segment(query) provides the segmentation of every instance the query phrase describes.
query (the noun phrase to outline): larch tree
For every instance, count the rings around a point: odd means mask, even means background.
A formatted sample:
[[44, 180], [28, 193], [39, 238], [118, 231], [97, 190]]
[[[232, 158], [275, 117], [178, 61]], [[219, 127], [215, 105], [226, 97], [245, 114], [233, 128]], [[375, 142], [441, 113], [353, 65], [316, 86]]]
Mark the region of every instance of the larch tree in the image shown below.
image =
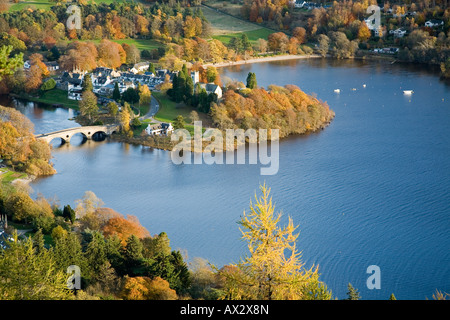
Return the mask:
[[82, 94], [82, 99], [79, 103], [79, 109], [82, 116], [86, 116], [89, 120], [90, 121], [92, 121], [92, 118], [98, 115], [98, 111], [99, 111], [97, 103], [97, 98], [93, 92], [91, 91], [84, 91]]
[[289, 218], [288, 225], [282, 228], [278, 225], [281, 218], [281, 213], [275, 214], [275, 209], [270, 196], [270, 190], [265, 184], [259, 187], [263, 195], [258, 199], [255, 194], [256, 204], [250, 203], [250, 211], [244, 213], [239, 223], [241, 225], [242, 239], [246, 240], [250, 254], [242, 259], [238, 264], [219, 270], [218, 274], [224, 281], [224, 297], [231, 299], [286, 300], [293, 299], [297, 300], [308, 299], [331, 299], [331, 294], [323, 283], [319, 281], [318, 267], [305, 268], [305, 264], [301, 260], [301, 252], [297, 251], [296, 242], [299, 234], [294, 234], [296, 229], [291, 218]]

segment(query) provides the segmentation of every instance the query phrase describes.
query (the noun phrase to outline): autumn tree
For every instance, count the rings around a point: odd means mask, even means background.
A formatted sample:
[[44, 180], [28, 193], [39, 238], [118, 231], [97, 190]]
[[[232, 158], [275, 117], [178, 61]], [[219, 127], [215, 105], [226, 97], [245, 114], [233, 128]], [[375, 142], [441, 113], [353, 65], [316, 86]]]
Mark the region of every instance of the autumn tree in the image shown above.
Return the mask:
[[306, 269], [296, 245], [298, 234], [294, 234], [296, 229], [290, 217], [287, 226], [283, 227], [278, 226], [281, 218], [281, 213], [276, 214], [270, 195], [270, 190], [265, 184], [260, 187], [262, 195], [259, 199], [255, 195], [256, 204], [250, 203], [250, 212], [244, 212], [240, 222], [242, 237], [247, 242], [250, 255], [245, 257], [236, 265], [235, 271], [231, 272], [219, 270], [219, 275], [227, 279], [224, 289], [225, 295], [231, 299], [256, 299], [260, 300], [287, 299], [331, 299], [331, 294], [327, 290], [321, 291], [320, 295], [311, 295], [311, 291], [317, 293], [319, 288], [325, 288], [324, 284], [318, 280], [318, 267], [313, 267]]
[[330, 43], [330, 41], [329, 37], [323, 34], [320, 34], [318, 38], [318, 47], [317, 49], [319, 53], [322, 57], [325, 57], [328, 52]]
[[178, 298], [176, 292], [169, 287], [169, 283], [165, 280], [159, 277], [152, 279], [148, 277], [130, 277], [126, 278], [122, 289], [120, 295], [121, 298], [127, 300], [175, 300]]
[[287, 35], [285, 33], [281, 32], [276, 32], [278, 33], [273, 33], [268, 36], [268, 44], [269, 50], [278, 52], [286, 52], [288, 47], [289, 39]]
[[143, 105], [147, 105], [150, 104], [151, 100], [151, 92], [147, 85], [141, 85], [139, 89], [139, 103]]
[[119, 67], [126, 62], [126, 54], [123, 48], [118, 44], [114, 42], [109, 40], [104, 39], [99, 43], [98, 47], [98, 65], [114, 69]]
[[98, 111], [99, 111], [97, 103], [97, 98], [95, 94], [91, 91], [84, 91], [82, 94], [82, 99], [79, 103], [79, 109], [82, 116], [86, 117], [91, 121], [93, 120], [92, 119], [98, 115]]
[[82, 42], [74, 41], [68, 45], [66, 53], [59, 58], [59, 63], [62, 69], [68, 71], [80, 70], [81, 71], [90, 71], [97, 67], [98, 51], [94, 43], [90, 42]]
[[139, 62], [141, 58], [140, 50], [133, 44], [130, 45], [125, 43], [121, 45], [122, 46], [126, 54], [126, 64], [135, 64]]
[[122, 132], [128, 134], [128, 133], [130, 130], [130, 126], [131, 116], [132, 112], [130, 107], [128, 103], [125, 103], [120, 113], [120, 120], [121, 128]]
[[126, 218], [122, 216], [112, 218], [108, 220], [102, 229], [103, 233], [106, 237], [112, 236], [116, 236], [125, 244], [127, 239], [132, 235], [142, 238], [150, 236], [149, 232], [140, 224], [136, 216], [127, 215]]
[[111, 102], [108, 103], [106, 107], [108, 111], [108, 112], [111, 116], [116, 117], [119, 111], [119, 108], [116, 102], [111, 101]]
[[0, 80], [2, 80], [5, 75], [10, 75], [14, 74], [15, 70], [21, 66], [23, 65], [23, 54], [21, 53], [16, 54], [12, 57], [10, 57], [11, 51], [12, 53], [13, 47], [10, 45], [6, 46], [2, 46], [0, 49]]
[[306, 39], [306, 30], [302, 27], [295, 27], [292, 32], [292, 36], [296, 38], [299, 42], [299, 44], [301, 44], [305, 43]]
[[359, 27], [357, 36], [360, 41], [364, 42], [368, 40], [371, 36], [371, 32], [369, 28], [367, 26], [364, 22], [360, 24], [360, 27]]

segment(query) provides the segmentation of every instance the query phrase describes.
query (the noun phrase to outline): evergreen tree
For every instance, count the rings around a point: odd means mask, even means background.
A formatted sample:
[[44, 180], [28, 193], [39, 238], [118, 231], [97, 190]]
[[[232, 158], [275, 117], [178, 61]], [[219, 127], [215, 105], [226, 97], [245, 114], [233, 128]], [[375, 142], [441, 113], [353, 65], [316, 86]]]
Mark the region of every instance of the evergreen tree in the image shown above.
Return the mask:
[[246, 87], [251, 89], [255, 89], [257, 86], [257, 82], [255, 73], [251, 72], [249, 72], [246, 80], [247, 82], [247, 83]]
[[149, 65], [148, 72], [152, 72], [150, 73], [156, 74], [156, 72], [155, 67], [153, 63], [149, 63]]
[[59, 60], [59, 59], [61, 55], [59, 50], [57, 46], [53, 46], [50, 50], [51, 54], [51, 59], [55, 61]]
[[52, 251], [45, 249], [39, 252], [35, 249], [33, 241], [30, 238], [24, 241], [18, 241], [17, 232], [14, 236], [14, 241], [10, 243], [7, 249], [2, 250], [2, 255], [0, 261], [0, 299], [17, 300], [48, 300], [52, 299], [59, 300], [70, 298], [70, 294], [67, 288], [66, 283], [67, 277], [65, 273], [56, 268]]
[[141, 269], [143, 262], [143, 246], [139, 238], [135, 235], [131, 235], [127, 240], [122, 254], [124, 261], [125, 273], [131, 275], [142, 275], [142, 271]]
[[205, 89], [203, 88], [201, 88], [198, 94], [198, 105], [199, 111], [204, 112], [206, 113], [208, 109], [208, 95]]
[[76, 218], [76, 214], [74, 210], [72, 209], [70, 205], [65, 205], [63, 211], [63, 216], [67, 222], [67, 220], [70, 220], [72, 224], [73, 223], [74, 223]]
[[89, 270], [87, 274], [88, 274], [90, 278], [94, 278], [99, 271], [102, 265], [107, 261], [105, 240], [102, 234], [97, 231], [93, 231], [91, 240], [88, 244], [84, 255], [86, 259], [88, 266]]
[[83, 79], [82, 88], [82, 90], [83, 92], [88, 91], [92, 91], [93, 89], [92, 79], [90, 74], [86, 74]]
[[348, 296], [347, 300], [360, 300], [361, 298], [361, 297], [357, 289], [355, 288], [349, 283], [348, 285], [348, 289], [347, 296]]
[[33, 243], [33, 247], [37, 255], [45, 251], [45, 243], [43, 233], [41, 228], [39, 228], [37, 232], [34, 235], [32, 239]]
[[194, 90], [194, 86], [192, 78], [189, 76], [187, 76], [186, 79], [184, 95], [185, 102], [190, 105], [191, 103], [192, 98]]
[[247, 51], [252, 49], [252, 46], [248, 38], [247, 34], [243, 33], [241, 37], [241, 39], [242, 47], [244, 51]]
[[174, 101], [176, 102], [180, 102], [184, 100], [184, 94], [186, 89], [185, 88], [186, 84], [186, 80], [184, 72], [180, 72], [177, 78], [177, 80], [176, 87], [174, 83], [173, 85], [174, 95]]
[[112, 99], [114, 99], [116, 101], [120, 100], [121, 96], [119, 88], [117, 81], [114, 86], [113, 94], [112, 95]]

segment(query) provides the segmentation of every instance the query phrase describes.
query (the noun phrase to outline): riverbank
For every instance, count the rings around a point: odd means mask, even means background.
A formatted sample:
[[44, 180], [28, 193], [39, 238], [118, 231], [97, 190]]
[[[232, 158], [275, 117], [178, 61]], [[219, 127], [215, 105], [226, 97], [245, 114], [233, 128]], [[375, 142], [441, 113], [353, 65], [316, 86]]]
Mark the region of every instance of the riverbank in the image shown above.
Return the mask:
[[213, 66], [217, 68], [222, 67], [250, 64], [257, 63], [266, 62], [281, 61], [290, 60], [305, 59], [318, 58], [322, 58], [322, 56], [317, 54], [312, 54], [310, 55], [280, 55], [265, 57], [257, 58], [253, 58], [245, 60], [235, 61], [230, 61], [218, 63], [212, 63], [204, 64], [203, 67], [205, 68], [209, 66]]

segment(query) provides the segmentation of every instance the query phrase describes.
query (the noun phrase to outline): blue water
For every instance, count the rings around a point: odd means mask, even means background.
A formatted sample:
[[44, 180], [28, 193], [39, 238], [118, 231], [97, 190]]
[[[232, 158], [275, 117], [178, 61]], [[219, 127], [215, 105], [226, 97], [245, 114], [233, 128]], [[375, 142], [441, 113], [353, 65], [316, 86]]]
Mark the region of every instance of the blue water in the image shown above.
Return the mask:
[[[265, 182], [271, 187], [276, 209], [283, 212], [282, 224], [290, 214], [299, 230], [298, 246], [308, 267], [317, 263], [322, 279], [339, 299], [345, 298], [348, 282], [357, 288], [363, 299], [388, 299], [392, 292], [399, 299], [430, 299], [437, 288], [450, 293], [450, 126], [450, 85], [440, 81], [436, 71], [418, 67], [376, 62], [348, 61], [330, 61], [319, 59], [256, 64], [222, 69], [222, 81], [226, 82], [227, 77], [244, 81], [249, 71], [256, 72], [259, 86], [295, 84], [308, 93], [314, 93], [329, 104], [336, 114], [332, 124], [319, 133], [285, 139], [280, 143], [280, 167], [277, 176], [260, 176], [259, 165], [173, 165], [168, 152], [106, 141], [81, 143], [74, 138], [71, 144], [54, 149], [54, 161], [58, 174], [49, 178], [41, 179], [32, 184], [33, 189], [49, 197], [57, 195], [62, 204], [72, 204], [87, 190], [94, 191], [108, 206], [122, 213], [135, 215], [152, 234], [167, 231], [173, 249], [182, 249], [188, 260], [200, 256], [219, 266], [238, 261], [248, 250], [241, 240], [237, 223], [261, 183]], [[368, 290], [366, 268], [375, 264], [381, 269], [381, 289]], [[46, 113], [40, 120], [34, 116], [36, 108], [27, 107], [24, 112], [35, 122], [37, 133], [55, 114]], [[53, 130], [69, 127], [68, 114], [60, 116], [61, 124]], [[415, 90], [412, 96], [404, 96], [402, 90]], [[332, 91], [337, 88], [342, 89], [339, 95]]]

